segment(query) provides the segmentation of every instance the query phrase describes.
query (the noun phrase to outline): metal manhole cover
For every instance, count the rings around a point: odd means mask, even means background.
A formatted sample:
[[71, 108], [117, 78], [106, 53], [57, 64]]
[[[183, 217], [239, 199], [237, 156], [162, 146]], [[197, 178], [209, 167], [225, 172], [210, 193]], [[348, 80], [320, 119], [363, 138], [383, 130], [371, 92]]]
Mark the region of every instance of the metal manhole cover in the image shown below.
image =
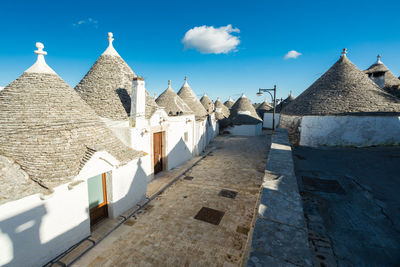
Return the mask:
[[193, 180], [194, 177], [192, 176], [186, 176], [185, 175], [184, 180]]
[[219, 193], [218, 195], [224, 197], [234, 199], [236, 197], [237, 193], [238, 192], [230, 190], [224, 189], [222, 189]]
[[313, 177], [306, 176], [302, 176], [302, 181], [305, 189], [309, 191], [319, 191], [328, 193], [345, 194], [345, 191], [338, 181], [334, 180], [321, 179]]
[[225, 212], [209, 208], [205, 207], [202, 207], [195, 217], [194, 216], [195, 219], [210, 223], [218, 226], [223, 217]]

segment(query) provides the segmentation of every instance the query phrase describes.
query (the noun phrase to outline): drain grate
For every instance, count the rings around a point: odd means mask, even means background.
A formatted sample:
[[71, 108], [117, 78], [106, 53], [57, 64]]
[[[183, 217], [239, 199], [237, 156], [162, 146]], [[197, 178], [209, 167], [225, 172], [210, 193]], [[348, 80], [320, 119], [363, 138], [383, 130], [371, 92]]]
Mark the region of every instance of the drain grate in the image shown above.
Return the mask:
[[223, 217], [225, 212], [209, 208], [205, 207], [202, 207], [195, 217], [194, 216], [195, 219], [210, 223], [218, 226]]
[[305, 189], [309, 191], [317, 191], [329, 193], [344, 194], [345, 194], [345, 191], [338, 181], [334, 180], [321, 179], [313, 177], [306, 176], [302, 176], [302, 181]]
[[234, 199], [236, 197], [237, 193], [238, 192], [230, 190], [224, 189], [222, 189], [219, 193], [218, 195], [224, 197]]
[[185, 175], [184, 180], [193, 180], [194, 177], [192, 176], [186, 176]]

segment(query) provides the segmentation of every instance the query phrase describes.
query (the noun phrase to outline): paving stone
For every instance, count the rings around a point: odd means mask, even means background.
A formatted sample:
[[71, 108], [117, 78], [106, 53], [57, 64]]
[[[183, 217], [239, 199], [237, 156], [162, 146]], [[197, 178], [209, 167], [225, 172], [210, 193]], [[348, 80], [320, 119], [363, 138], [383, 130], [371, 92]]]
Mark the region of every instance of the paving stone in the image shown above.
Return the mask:
[[[60, 259], [59, 262], [66, 265], [67, 266], [71, 264], [74, 260], [80, 256], [86, 251], [94, 245], [93, 242], [86, 240], [85, 240], [72, 250], [65, 256]], [[54, 265], [52, 266], [56, 266], [58, 265]]]
[[[252, 228], [253, 219], [256, 214], [256, 205], [263, 179], [268, 145], [266, 135], [255, 137], [217, 137], [213, 145], [221, 148], [213, 151], [214, 157], [206, 157], [184, 174], [187, 176], [192, 176], [196, 178], [188, 181], [181, 178], [162, 193], [151, 201], [152, 208], [148, 209], [144, 208], [135, 215], [136, 219], [132, 218], [109, 235], [74, 264], [74, 266], [89, 266], [113, 264], [120, 266], [126, 265], [153, 266], [239, 266], [243, 260], [248, 240], [248, 234], [243, 233]], [[208, 207], [225, 212], [218, 226], [193, 219], [202, 207]], [[218, 196], [219, 191], [226, 188], [238, 192], [236, 198], [232, 199]], [[237, 232], [238, 226], [242, 227], [241, 231]], [[117, 253], [119, 257], [113, 258]], [[135, 220], [134, 224], [130, 220]]]

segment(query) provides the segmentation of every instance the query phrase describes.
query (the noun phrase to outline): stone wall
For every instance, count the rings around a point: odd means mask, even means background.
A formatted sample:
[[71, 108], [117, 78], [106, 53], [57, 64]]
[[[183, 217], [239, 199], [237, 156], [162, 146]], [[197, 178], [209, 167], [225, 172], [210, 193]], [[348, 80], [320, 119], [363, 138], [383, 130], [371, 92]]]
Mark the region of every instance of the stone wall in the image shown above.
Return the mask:
[[302, 120], [302, 116], [295, 116], [282, 114], [280, 117], [279, 128], [283, 128], [288, 130], [289, 139], [291, 143], [291, 144], [296, 146], [299, 145], [300, 141], [300, 125]]
[[[272, 129], [273, 117], [273, 113], [269, 113], [267, 112], [263, 114], [263, 128], [265, 128]], [[275, 128], [277, 128], [279, 124], [280, 119], [280, 115], [281, 114], [277, 113], [275, 115]]]
[[396, 116], [303, 116], [301, 123], [300, 145], [313, 147], [322, 146], [341, 146], [362, 147], [382, 145], [400, 145], [400, 117]]

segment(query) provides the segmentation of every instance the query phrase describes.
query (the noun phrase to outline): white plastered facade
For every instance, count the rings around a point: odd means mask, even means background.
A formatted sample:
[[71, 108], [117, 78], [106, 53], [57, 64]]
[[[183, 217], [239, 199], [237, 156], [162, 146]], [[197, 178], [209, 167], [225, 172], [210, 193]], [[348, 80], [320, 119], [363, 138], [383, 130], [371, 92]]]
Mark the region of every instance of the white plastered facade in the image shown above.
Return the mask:
[[13, 201], [8, 202], [0, 206], [0, 265], [21, 266], [39, 266], [46, 263], [72, 246], [90, 235], [90, 224], [88, 190], [87, 180], [92, 177], [106, 172], [106, 181], [107, 203], [109, 217], [115, 218], [145, 198], [146, 186], [146, 177], [141, 170], [141, 158], [135, 159], [124, 165], [107, 152], [96, 152], [72, 181], [54, 188], [52, 193], [47, 195], [35, 194]]
[[259, 124], [251, 125], [235, 125], [226, 129], [230, 132], [230, 134], [238, 136], [257, 136], [262, 134], [262, 123], [257, 123]]
[[303, 116], [300, 127], [300, 145], [313, 147], [322, 146], [342, 146], [363, 147], [381, 145], [400, 145], [400, 117], [396, 116]]

